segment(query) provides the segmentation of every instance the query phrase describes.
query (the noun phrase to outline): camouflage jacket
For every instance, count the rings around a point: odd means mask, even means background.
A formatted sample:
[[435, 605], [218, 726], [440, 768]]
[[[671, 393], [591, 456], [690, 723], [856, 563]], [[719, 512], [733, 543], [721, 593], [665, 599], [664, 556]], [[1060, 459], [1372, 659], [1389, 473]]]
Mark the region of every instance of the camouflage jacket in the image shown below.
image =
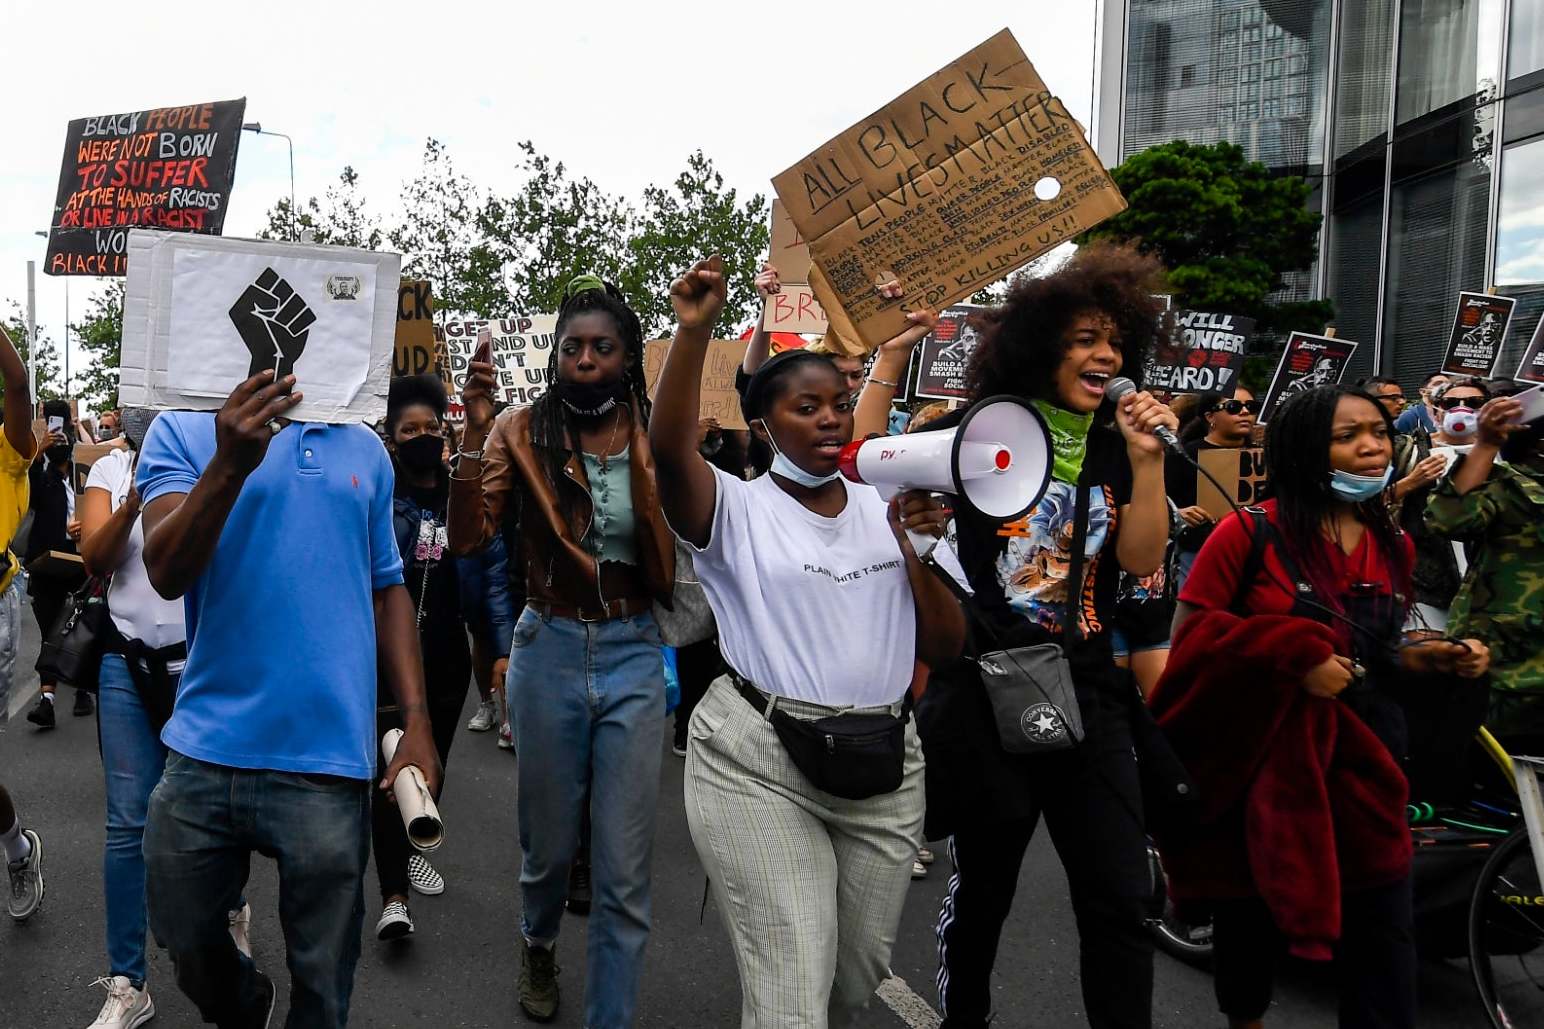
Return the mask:
[[1460, 497], [1449, 473], [1434, 489], [1425, 512], [1426, 527], [1434, 533], [1472, 543], [1472, 562], [1451, 607], [1449, 629], [1453, 636], [1483, 639], [1492, 650], [1491, 678], [1494, 689], [1544, 693], [1544, 469], [1535, 465], [1509, 465], [1498, 461], [1485, 484]]

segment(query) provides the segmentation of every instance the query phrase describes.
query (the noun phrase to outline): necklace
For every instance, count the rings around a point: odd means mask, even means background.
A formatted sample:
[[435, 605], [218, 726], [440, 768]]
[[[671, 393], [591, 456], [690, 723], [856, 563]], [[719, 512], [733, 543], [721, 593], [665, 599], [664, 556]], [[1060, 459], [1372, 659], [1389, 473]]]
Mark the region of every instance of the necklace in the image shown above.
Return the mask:
[[602, 472], [609, 470], [609, 456], [614, 443], [616, 434], [619, 427], [622, 414], [622, 409], [618, 406], [608, 442], [599, 458], [599, 466]]

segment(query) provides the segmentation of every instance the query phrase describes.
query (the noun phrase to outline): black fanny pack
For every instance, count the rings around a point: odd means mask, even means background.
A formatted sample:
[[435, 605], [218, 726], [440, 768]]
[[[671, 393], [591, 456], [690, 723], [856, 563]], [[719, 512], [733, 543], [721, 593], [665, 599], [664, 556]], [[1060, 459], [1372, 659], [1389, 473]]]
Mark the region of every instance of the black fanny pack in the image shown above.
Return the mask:
[[834, 715], [812, 720], [800, 719], [772, 705], [768, 698], [738, 673], [729, 673], [740, 695], [761, 715], [768, 717], [773, 728], [793, 763], [816, 788], [842, 799], [861, 800], [896, 791], [904, 779], [905, 747], [905, 728], [910, 715], [910, 695], [908, 690], [900, 716], [878, 713]]

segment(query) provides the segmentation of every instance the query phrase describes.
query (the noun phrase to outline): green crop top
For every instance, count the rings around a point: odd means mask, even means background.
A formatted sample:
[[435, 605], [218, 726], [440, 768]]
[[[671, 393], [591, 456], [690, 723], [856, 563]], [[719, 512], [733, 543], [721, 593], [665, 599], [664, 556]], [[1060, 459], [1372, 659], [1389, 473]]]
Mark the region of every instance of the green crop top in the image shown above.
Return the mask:
[[585, 548], [602, 562], [609, 561], [635, 565], [637, 561], [634, 514], [631, 491], [631, 468], [628, 449], [609, 457], [604, 469], [598, 456], [584, 452], [583, 457], [594, 509], [593, 520], [582, 542]]

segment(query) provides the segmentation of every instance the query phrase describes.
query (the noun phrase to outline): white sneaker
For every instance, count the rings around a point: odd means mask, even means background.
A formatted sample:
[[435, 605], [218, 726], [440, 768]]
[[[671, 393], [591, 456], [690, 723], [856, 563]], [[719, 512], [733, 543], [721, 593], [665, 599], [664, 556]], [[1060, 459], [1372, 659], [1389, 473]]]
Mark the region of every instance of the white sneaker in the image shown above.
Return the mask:
[[416, 853], [409, 856], [408, 863], [408, 875], [412, 889], [422, 895], [432, 896], [442, 894], [445, 889], [444, 879], [425, 858]]
[[407, 905], [399, 901], [394, 901], [386, 905], [376, 925], [376, 935], [379, 940], [386, 941], [398, 939], [411, 935], [415, 930]]
[[493, 702], [489, 700], [480, 702], [477, 710], [467, 724], [466, 728], [471, 731], [478, 732], [484, 732], [493, 729], [497, 723]]
[[926, 866], [931, 866], [935, 860], [935, 856], [931, 849], [924, 847], [918, 849], [917, 861]]
[[155, 1014], [155, 1008], [147, 988], [135, 988], [129, 978], [121, 975], [97, 979], [92, 985], [104, 986], [108, 991], [108, 997], [101, 1010], [89, 1029], [100, 1027], [107, 1029], [133, 1029], [149, 1021]]
[[252, 955], [250, 940], [250, 929], [252, 910], [248, 902], [240, 910], [228, 912], [229, 931], [239, 951], [250, 959]]
[[510, 723], [506, 722], [501, 725], [498, 735], [498, 741], [497, 745], [499, 749], [510, 750], [514, 750], [514, 745]]
[[911, 877], [914, 881], [926, 878], [928, 871], [926, 866], [919, 860], [914, 860], [912, 870]]

